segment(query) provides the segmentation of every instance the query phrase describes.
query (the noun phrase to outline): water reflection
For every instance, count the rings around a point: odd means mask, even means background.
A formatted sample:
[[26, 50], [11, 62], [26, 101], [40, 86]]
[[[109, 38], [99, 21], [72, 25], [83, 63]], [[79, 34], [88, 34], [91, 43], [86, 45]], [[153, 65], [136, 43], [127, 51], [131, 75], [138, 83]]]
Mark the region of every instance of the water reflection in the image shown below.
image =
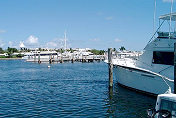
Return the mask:
[[136, 92], [122, 87], [117, 84], [115, 84], [113, 89], [109, 89], [107, 98], [107, 103], [106, 105], [108, 109], [107, 110], [107, 117], [111, 117], [124, 118], [126, 117], [131, 118], [145, 118], [147, 117], [146, 110], [149, 108], [153, 108], [155, 105], [156, 99], [155, 97], [147, 96], [143, 94], [139, 93]]

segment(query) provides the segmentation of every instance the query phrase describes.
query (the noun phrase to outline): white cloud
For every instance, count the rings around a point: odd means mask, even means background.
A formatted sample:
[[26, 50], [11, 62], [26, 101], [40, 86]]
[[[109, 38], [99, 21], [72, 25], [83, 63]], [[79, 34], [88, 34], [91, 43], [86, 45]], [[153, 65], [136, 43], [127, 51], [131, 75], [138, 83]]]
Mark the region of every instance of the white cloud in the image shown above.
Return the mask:
[[11, 41], [8, 42], [9, 47], [13, 47], [13, 42]]
[[53, 42], [49, 42], [45, 45], [48, 47], [57, 47], [57, 43]]
[[97, 12], [98, 17], [99, 16], [102, 16], [103, 14], [103, 12]]
[[104, 19], [106, 20], [112, 20], [114, 18], [111, 16], [109, 16]]
[[101, 40], [97, 38], [93, 38], [95, 39], [90, 39], [90, 40], [95, 42]]
[[26, 39], [28, 40], [24, 41], [24, 45], [26, 45], [26, 47], [31, 48], [35, 48], [39, 46], [39, 44], [38, 37], [36, 37], [32, 35], [31, 35]]
[[[163, 0], [163, 2], [171, 2], [173, 1], [171, 0]], [[176, 0], [173, 0], [174, 1], [176, 1]]]
[[113, 41], [118, 42], [120, 42], [123, 41], [117, 38]]
[[18, 42], [13, 43], [15, 42], [9, 41], [8, 43], [8, 47], [14, 48], [18, 48], [20, 47], [15, 44]]
[[0, 29], [0, 33], [5, 33], [7, 31]]
[[27, 40], [24, 42], [31, 45], [32, 44], [38, 44], [38, 38], [32, 35], [30, 36], [29, 36]]
[[0, 42], [0, 47], [3, 47], [5, 44], [1, 39]]
[[63, 39], [57, 38], [55, 38], [55, 39], [51, 41], [46, 43], [46, 47], [49, 48], [62, 48], [63, 46]]

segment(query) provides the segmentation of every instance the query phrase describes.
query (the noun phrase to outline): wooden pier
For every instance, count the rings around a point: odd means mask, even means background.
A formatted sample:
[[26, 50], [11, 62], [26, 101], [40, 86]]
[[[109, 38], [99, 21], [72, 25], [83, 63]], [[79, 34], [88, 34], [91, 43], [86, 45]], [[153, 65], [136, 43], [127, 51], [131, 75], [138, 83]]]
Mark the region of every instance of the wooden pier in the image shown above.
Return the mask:
[[99, 62], [105, 60], [105, 55], [96, 55], [80, 56], [73, 56], [75, 55], [68, 56], [62, 55], [60, 56], [56, 55], [58, 56], [53, 56], [51, 55], [47, 57], [44, 57], [43, 55], [43, 57], [39, 54], [37, 55], [27, 57], [29, 58], [25, 61], [29, 62], [42, 63], [57, 63], [72, 62], [70, 63], [79, 62], [86, 63], [95, 62]]

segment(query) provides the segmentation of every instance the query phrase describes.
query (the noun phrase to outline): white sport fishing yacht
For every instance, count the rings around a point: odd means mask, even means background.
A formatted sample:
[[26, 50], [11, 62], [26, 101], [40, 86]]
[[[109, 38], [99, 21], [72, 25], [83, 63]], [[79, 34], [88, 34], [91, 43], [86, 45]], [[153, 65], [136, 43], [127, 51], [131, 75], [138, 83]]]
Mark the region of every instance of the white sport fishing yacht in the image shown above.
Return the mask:
[[[164, 15], [163, 15], [159, 17], [159, 27], [149, 42], [144, 49], [144, 50], [143, 54], [138, 58], [140, 59], [135, 60], [131, 58], [125, 59], [118, 61], [120, 59], [114, 60], [113, 59], [114, 71], [119, 85], [133, 89], [150, 94], [155, 95], [165, 93], [170, 87], [172, 91], [174, 87], [174, 43], [176, 43], [176, 26], [174, 27], [174, 31], [171, 31], [173, 27], [171, 24], [174, 22], [175, 25], [176, 23], [176, 13], [172, 13]], [[165, 22], [168, 23], [168, 21], [170, 21], [169, 26], [170, 31], [169, 32], [165, 32], [161, 31], [161, 29]]]

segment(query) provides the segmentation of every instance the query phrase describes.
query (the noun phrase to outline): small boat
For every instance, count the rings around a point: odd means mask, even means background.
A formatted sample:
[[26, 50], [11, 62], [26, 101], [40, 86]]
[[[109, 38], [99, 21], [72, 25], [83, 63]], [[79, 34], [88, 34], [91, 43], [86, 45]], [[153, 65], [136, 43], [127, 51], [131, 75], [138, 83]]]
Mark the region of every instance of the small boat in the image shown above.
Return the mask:
[[157, 96], [157, 99], [155, 108], [151, 109], [148, 109], [147, 112], [148, 118], [176, 118], [176, 94], [168, 93], [164, 93], [166, 94], [161, 94]]

